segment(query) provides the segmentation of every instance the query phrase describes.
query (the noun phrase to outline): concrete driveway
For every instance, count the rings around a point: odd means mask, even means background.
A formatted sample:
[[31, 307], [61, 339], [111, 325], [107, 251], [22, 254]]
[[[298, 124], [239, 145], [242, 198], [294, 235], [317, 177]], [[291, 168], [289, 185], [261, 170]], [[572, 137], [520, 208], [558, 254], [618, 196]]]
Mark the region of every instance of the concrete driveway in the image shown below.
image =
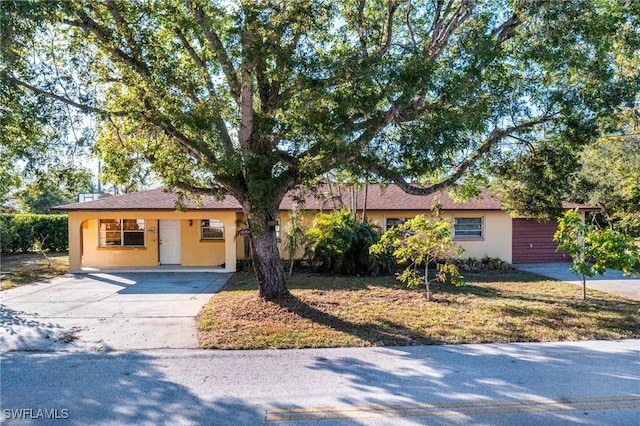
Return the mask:
[[[594, 289], [635, 300], [640, 300], [640, 278], [625, 277], [621, 271], [613, 270], [608, 269], [602, 277], [598, 275], [593, 278], [587, 278], [587, 288]], [[534, 273], [558, 280], [576, 284], [582, 286], [582, 282], [570, 269], [570, 263], [532, 263], [530, 264], [517, 264], [513, 265], [514, 268]]]
[[227, 282], [231, 274], [191, 272], [169, 273], [164, 272], [124, 273], [104, 273], [67, 275], [45, 282], [40, 282], [0, 292], [0, 351], [24, 350], [31, 351], [86, 351], [155, 349], [164, 348], [198, 348], [195, 317], [208, 300]]

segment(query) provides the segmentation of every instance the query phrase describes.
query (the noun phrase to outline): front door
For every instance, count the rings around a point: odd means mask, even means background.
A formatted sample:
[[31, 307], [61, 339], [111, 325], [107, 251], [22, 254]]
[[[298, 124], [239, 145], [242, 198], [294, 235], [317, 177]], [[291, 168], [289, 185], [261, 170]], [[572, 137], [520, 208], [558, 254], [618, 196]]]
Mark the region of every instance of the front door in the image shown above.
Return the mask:
[[160, 264], [174, 264], [178, 265], [181, 264], [181, 257], [180, 220], [160, 220], [159, 223], [160, 258]]

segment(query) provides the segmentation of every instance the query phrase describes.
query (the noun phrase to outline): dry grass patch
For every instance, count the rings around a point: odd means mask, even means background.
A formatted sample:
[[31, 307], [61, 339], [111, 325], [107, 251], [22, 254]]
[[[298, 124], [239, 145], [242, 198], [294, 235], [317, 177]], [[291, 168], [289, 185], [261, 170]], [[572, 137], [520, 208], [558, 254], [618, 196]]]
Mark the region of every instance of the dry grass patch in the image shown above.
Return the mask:
[[51, 261], [51, 266], [48, 261], [42, 254], [32, 253], [25, 254], [3, 255], [0, 264], [0, 269], [3, 274], [1, 280], [0, 289], [5, 290], [27, 284], [44, 279], [50, 279], [68, 272], [68, 265], [69, 261], [67, 253], [54, 253], [48, 254]]
[[290, 297], [277, 303], [263, 301], [258, 298], [253, 276], [247, 273], [237, 273], [219, 294], [215, 296], [199, 315], [199, 337], [203, 348], [240, 349], [400, 345], [605, 339], [640, 338], [640, 303], [594, 291], [589, 292], [589, 300], [582, 303], [580, 287], [559, 282], [542, 280], [538, 275], [517, 271], [493, 271], [466, 274], [467, 285], [460, 288], [442, 285], [436, 286], [433, 302], [427, 302], [422, 291], [407, 289], [392, 277], [364, 278], [326, 276], [311, 274], [299, 274], [289, 279]]

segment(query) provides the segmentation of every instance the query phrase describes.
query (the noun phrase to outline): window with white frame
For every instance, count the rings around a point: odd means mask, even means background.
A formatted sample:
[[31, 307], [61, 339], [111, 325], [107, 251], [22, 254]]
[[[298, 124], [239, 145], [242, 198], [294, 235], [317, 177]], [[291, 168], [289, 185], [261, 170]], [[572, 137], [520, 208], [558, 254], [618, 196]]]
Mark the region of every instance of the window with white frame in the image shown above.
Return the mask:
[[201, 222], [201, 238], [204, 240], [219, 240], [224, 239], [224, 226], [222, 221], [214, 219], [203, 219]]
[[99, 246], [104, 247], [135, 246], [145, 246], [145, 219], [99, 219]]
[[405, 223], [408, 220], [405, 218], [386, 218], [385, 225], [385, 230], [388, 230], [394, 227]]
[[482, 217], [468, 217], [466, 218], [455, 218], [454, 223], [454, 238], [482, 238], [483, 234]]

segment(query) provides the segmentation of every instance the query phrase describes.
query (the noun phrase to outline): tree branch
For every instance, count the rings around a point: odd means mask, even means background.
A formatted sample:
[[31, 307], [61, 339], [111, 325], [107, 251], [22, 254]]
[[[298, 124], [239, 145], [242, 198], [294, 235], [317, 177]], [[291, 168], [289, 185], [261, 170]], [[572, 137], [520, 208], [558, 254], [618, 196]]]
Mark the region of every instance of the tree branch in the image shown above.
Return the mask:
[[514, 36], [514, 30], [521, 22], [519, 15], [516, 12], [505, 21], [505, 22], [498, 27], [492, 31], [491, 35], [496, 38], [496, 47], [500, 46], [503, 42], [510, 38]]
[[[82, 22], [64, 21], [70, 25], [76, 26], [87, 32], [94, 34], [115, 60], [137, 72], [144, 80], [148, 82], [151, 89], [163, 96], [162, 90], [154, 83], [150, 70], [144, 62], [133, 56], [128, 55], [109, 41], [115, 36], [95, 21], [82, 9], [76, 9], [75, 12]], [[141, 97], [144, 101], [147, 113], [144, 118], [148, 123], [157, 126], [174, 139], [185, 153], [200, 161], [205, 158], [210, 162], [216, 162], [215, 155], [202, 144], [189, 139], [171, 123], [171, 120], [164, 116], [148, 99], [144, 88], [139, 87]], [[124, 33], [130, 32], [126, 23], [113, 4], [110, 11], [119, 29]], [[133, 52], [140, 51], [135, 43], [129, 47]], [[134, 42], [132, 35], [124, 35], [128, 42]], [[148, 112], [153, 112], [158, 120], [151, 119]], [[207, 152], [206, 158], [202, 152]], [[173, 110], [177, 112], [182, 112], [178, 109]], [[197, 103], [197, 98], [192, 100]]]
[[193, 184], [186, 183], [181, 181], [177, 181], [172, 183], [172, 187], [186, 191], [193, 194], [200, 195], [211, 195], [211, 191], [217, 191], [221, 190], [228, 191], [228, 188], [223, 184], [214, 184], [210, 187], [200, 186]]
[[[441, 21], [435, 26], [430, 45], [428, 51], [429, 57], [434, 58], [438, 57], [442, 52], [447, 44], [449, 39], [455, 30], [461, 26], [463, 22], [467, 20], [471, 15], [472, 10], [476, 0], [462, 0], [447, 23], [443, 30]], [[454, 1], [450, 1], [446, 8], [444, 16], [447, 16]], [[438, 21], [440, 18], [438, 15]]]
[[110, 34], [87, 14], [84, 10], [80, 9], [75, 10], [76, 15], [80, 18], [80, 22], [65, 19], [63, 22], [71, 26], [77, 27], [86, 32], [94, 34], [101, 42], [107, 51], [111, 53], [116, 60], [132, 68], [141, 73], [148, 72], [146, 66], [137, 62], [135, 58], [130, 56], [110, 42]]
[[360, 45], [360, 49], [362, 54], [364, 58], [368, 58], [368, 50], [366, 38], [364, 34], [364, 11], [366, 0], [359, 0], [358, 5], [358, 16], [357, 21], [358, 29], [357, 27]]
[[399, 6], [399, 4], [393, 0], [388, 0], [388, 12], [387, 21], [386, 36], [384, 44], [377, 50], [373, 57], [379, 58], [386, 54], [390, 48], [393, 35], [393, 18], [395, 13]]
[[411, 0], [409, 0], [405, 16], [406, 25], [412, 42], [414, 49], [417, 45], [414, 32], [412, 27], [411, 25], [411, 21], [410, 16], [413, 9], [413, 4]]
[[198, 23], [202, 29], [214, 52], [226, 78], [232, 96], [239, 106], [241, 103], [241, 85], [234, 67], [226, 51], [222, 42], [216, 32], [211, 29], [207, 23], [207, 19], [205, 14], [201, 7], [191, 0], [187, 0], [187, 5]]
[[131, 31], [128, 24], [120, 13], [114, 0], [107, 0], [106, 5], [118, 28], [122, 32], [131, 51], [137, 57], [133, 57], [134, 61], [139, 65], [145, 75], [149, 75], [150, 71], [142, 59], [142, 52], [140, 47], [136, 42]]
[[489, 136], [471, 156], [459, 164], [453, 173], [443, 180], [437, 183], [427, 187], [420, 187], [407, 182], [405, 178], [396, 174], [373, 163], [368, 165], [369, 170], [383, 177], [389, 178], [405, 192], [412, 195], [428, 195], [439, 191], [451, 185], [461, 178], [465, 172], [502, 140], [520, 131], [528, 129], [548, 121], [557, 114], [548, 114], [534, 120], [504, 129], [494, 129]]
[[[200, 70], [205, 80], [205, 84], [209, 93], [210, 102], [218, 98], [216, 91], [208, 71], [205, 60], [199, 56], [182, 31], [176, 27], [175, 31], [180, 39], [183, 46], [187, 51]], [[220, 135], [221, 141], [227, 155], [231, 155], [234, 150], [232, 142], [225, 123], [218, 111], [217, 105], [212, 105], [212, 110], [214, 113], [214, 121]]]
[[241, 81], [239, 102], [240, 112], [240, 127], [238, 131], [239, 142], [243, 151], [244, 158], [248, 160], [251, 156], [251, 151], [255, 148], [252, 143], [262, 141], [262, 137], [258, 138], [253, 137], [256, 114], [253, 107], [254, 101], [254, 83], [253, 74], [256, 70], [255, 64], [258, 59], [247, 53], [251, 51], [256, 40], [256, 35], [249, 29], [245, 27], [242, 32], [241, 39], [242, 50], [245, 52], [242, 59], [242, 63], [240, 67]]
[[110, 111], [83, 104], [60, 95], [50, 92], [44, 90], [11, 76], [8, 76], [9, 79], [19, 85], [35, 93], [54, 99], [81, 110], [89, 113], [93, 113], [105, 116], [125, 116], [129, 113], [122, 111]]

